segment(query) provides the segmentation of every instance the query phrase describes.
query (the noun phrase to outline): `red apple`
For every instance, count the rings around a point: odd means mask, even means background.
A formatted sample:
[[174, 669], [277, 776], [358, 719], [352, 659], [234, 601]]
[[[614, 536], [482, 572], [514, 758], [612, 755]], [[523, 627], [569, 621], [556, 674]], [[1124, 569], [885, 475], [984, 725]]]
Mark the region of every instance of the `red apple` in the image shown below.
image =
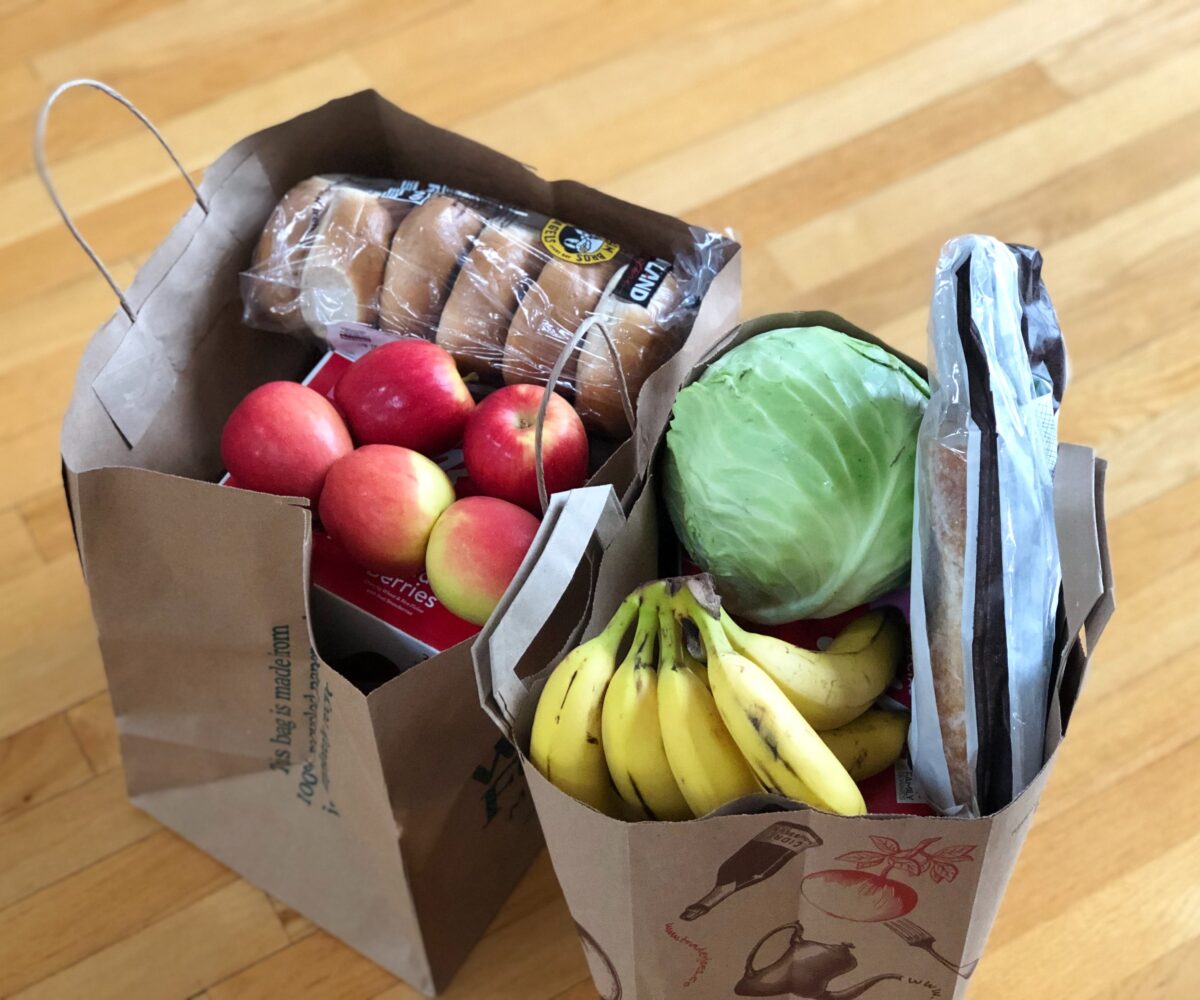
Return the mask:
[[353, 445], [344, 421], [332, 403], [315, 390], [295, 382], [276, 381], [263, 384], [250, 392], [231, 413], [223, 429], [220, 445], [222, 461], [238, 486], [253, 490], [282, 495], [307, 497], [315, 506], [328, 471], [335, 461], [352, 451]]
[[412, 450], [388, 445], [366, 445], [339, 460], [329, 470], [318, 508], [324, 529], [364, 568], [379, 573], [405, 577], [419, 573], [424, 565], [429, 535], [440, 514], [455, 501], [453, 487], [444, 471], [426, 457]]
[[[468, 420], [463, 443], [464, 461], [474, 485], [481, 493], [515, 503], [540, 514], [534, 451], [535, 421], [544, 391], [542, 387], [528, 384], [516, 384], [499, 389], [482, 401]], [[555, 392], [551, 397], [545, 417], [542, 439], [542, 452], [547, 495], [582, 486], [588, 477], [588, 440], [582, 421], [571, 405]]]
[[519, 506], [492, 497], [474, 496], [455, 501], [438, 519], [430, 536], [426, 564], [426, 573], [434, 593], [449, 611], [474, 624], [481, 625], [487, 620], [515, 575], [539, 528], [540, 520]]
[[475, 408], [474, 401], [450, 354], [434, 343], [420, 339], [406, 338], [380, 346], [357, 360], [341, 377], [336, 386], [335, 395], [358, 444], [388, 444], [412, 449], [429, 456], [436, 456], [459, 444], [468, 418]]

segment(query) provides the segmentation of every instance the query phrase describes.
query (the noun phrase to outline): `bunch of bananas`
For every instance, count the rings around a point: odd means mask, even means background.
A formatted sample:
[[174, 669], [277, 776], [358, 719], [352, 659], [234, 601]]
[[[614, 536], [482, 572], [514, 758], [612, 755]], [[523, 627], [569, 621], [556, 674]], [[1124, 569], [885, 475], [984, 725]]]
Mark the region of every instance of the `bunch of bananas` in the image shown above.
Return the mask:
[[866, 806], [856, 783], [890, 767], [905, 746], [909, 716], [871, 707], [891, 682], [904, 651], [903, 621], [894, 609], [875, 610], [854, 621], [822, 652], [808, 651], [779, 639], [742, 630], [721, 607], [710, 577], [703, 575], [650, 582], [629, 595], [600, 634], [571, 651], [552, 672], [540, 696], [532, 730], [531, 759], [545, 777], [568, 794], [609, 815], [625, 819], [681, 820], [703, 815], [742, 796], [765, 790], [843, 815], [863, 815]]

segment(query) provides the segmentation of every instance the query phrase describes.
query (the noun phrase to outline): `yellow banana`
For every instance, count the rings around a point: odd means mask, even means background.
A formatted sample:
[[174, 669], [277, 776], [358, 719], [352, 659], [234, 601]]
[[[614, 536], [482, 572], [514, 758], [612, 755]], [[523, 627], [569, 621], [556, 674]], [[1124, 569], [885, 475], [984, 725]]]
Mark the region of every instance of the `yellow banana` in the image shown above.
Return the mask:
[[822, 739], [855, 780], [861, 782], [891, 767], [904, 750], [910, 718], [907, 712], [871, 709], [841, 728], [820, 733]]
[[691, 811], [697, 816], [703, 816], [729, 801], [763, 790], [721, 720], [711, 693], [701, 675], [708, 676], [704, 666], [686, 655], [679, 640], [679, 625], [672, 606], [665, 604], [660, 612], [658, 691], [658, 710], [663, 742], [672, 773]]
[[686, 585], [681, 593], [705, 644], [710, 683], [716, 706], [736, 744], [764, 787], [781, 795], [842, 815], [863, 815], [866, 811], [865, 803], [855, 782], [808, 722], [765, 671], [733, 648], [717, 614], [705, 610]]
[[892, 681], [904, 651], [903, 620], [899, 612], [892, 608], [874, 610], [854, 621], [834, 639], [828, 650], [821, 652], [806, 650], [778, 638], [743, 630], [722, 610], [721, 623], [734, 650], [761, 667], [816, 730], [823, 731], [843, 726], [867, 710]]
[[594, 808], [611, 816], [623, 816], [624, 810], [610, 778], [601, 742], [602, 708], [606, 692], [617, 666], [616, 656], [624, 636], [638, 613], [643, 596], [636, 591], [621, 604], [611, 621], [601, 633], [568, 653], [551, 674], [543, 690], [535, 713], [530, 746], [530, 758], [541, 773], [560, 789]]
[[629, 805], [644, 812], [651, 819], [678, 820], [691, 818], [693, 814], [676, 781], [668, 761], [659, 720], [657, 662], [659, 608], [663, 592], [661, 588], [644, 592], [633, 642], [613, 677], [604, 699], [602, 726], [604, 756], [618, 794]]

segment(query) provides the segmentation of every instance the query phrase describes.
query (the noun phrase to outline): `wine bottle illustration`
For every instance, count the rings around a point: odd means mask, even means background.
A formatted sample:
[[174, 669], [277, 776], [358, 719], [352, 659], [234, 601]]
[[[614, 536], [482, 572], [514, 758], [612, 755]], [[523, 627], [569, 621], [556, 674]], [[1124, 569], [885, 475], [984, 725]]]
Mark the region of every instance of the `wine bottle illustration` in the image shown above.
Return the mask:
[[681, 919], [691, 921], [707, 913], [734, 893], [772, 877], [799, 852], [822, 844], [820, 837], [807, 826], [788, 822], [776, 822], [745, 844], [718, 867], [715, 887], [701, 899], [687, 907], [681, 915]]

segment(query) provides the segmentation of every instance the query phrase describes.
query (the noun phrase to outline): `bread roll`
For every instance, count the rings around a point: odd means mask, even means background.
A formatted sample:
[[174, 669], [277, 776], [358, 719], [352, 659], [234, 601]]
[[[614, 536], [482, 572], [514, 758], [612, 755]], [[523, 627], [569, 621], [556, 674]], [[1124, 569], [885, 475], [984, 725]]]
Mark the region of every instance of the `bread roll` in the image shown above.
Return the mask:
[[[514, 318], [505, 343], [503, 366], [504, 378], [507, 384], [526, 383], [545, 385], [561, 351], [587, 315], [594, 310], [606, 285], [616, 271], [617, 263], [610, 261], [594, 264], [576, 264], [554, 259], [546, 264], [537, 280], [527, 291]], [[556, 388], [569, 397], [573, 394], [577, 350], [564, 368]]]
[[261, 327], [299, 333], [306, 327], [299, 305], [301, 272], [308, 249], [335, 180], [331, 177], [317, 176], [302, 181], [290, 189], [275, 207], [254, 250], [246, 287], [247, 322]]
[[412, 209], [394, 233], [379, 298], [380, 329], [399, 335], [410, 335], [432, 339], [460, 263], [483, 227], [484, 219], [480, 212], [449, 196], [439, 195]]
[[[603, 332], [606, 328], [615, 347], [630, 398], [635, 407], [643, 382], [679, 349], [689, 313], [683, 310], [685, 295], [666, 262], [638, 260], [631, 264], [598, 314], [609, 322], [593, 326], [586, 336], [578, 358], [575, 407], [590, 432], [613, 438], [624, 438], [632, 431], [625, 414], [616, 366]], [[640, 274], [646, 275], [645, 291], [629, 293], [635, 277]]]
[[302, 273], [300, 303], [305, 322], [314, 333], [324, 337], [326, 327], [341, 322], [356, 322], [372, 325], [376, 322], [378, 294], [384, 271], [389, 245], [401, 215], [408, 207], [405, 203], [380, 199], [376, 194], [349, 187], [339, 186], [334, 188], [308, 250]]
[[499, 381], [506, 337], [521, 297], [540, 272], [548, 256], [540, 247], [539, 233], [521, 221], [485, 226], [463, 263], [441, 315], [436, 341], [455, 358], [462, 373], [472, 372], [489, 381]]

